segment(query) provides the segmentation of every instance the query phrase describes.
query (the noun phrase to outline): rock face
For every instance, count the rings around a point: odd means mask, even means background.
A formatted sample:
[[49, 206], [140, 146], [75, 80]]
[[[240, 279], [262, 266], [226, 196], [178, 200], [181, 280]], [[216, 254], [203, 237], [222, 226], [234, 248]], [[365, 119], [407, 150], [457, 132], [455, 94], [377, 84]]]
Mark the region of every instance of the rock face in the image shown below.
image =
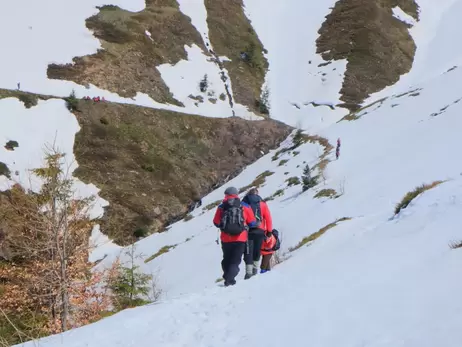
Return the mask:
[[245, 167], [276, 146], [289, 135], [292, 129], [284, 124], [270, 120], [258, 121], [246, 121], [240, 118], [208, 118], [128, 105], [86, 102], [81, 101], [76, 115], [82, 128], [76, 136], [74, 152], [80, 166], [74, 174], [85, 182], [94, 184], [101, 189], [100, 195], [110, 203], [103, 220], [102, 230], [118, 243], [125, 244], [134, 240], [134, 233], [139, 236], [161, 231], [171, 222], [183, 217], [187, 213], [188, 208], [229, 176], [233, 177]]
[[418, 6], [414, 0], [382, 0], [378, 1], [360, 0], [339, 0], [335, 5], [323, 24], [319, 31], [320, 36], [317, 41], [317, 53], [321, 53], [325, 61], [347, 59], [347, 69], [341, 91], [343, 105], [339, 105], [354, 111], [369, 95], [397, 82], [402, 75], [410, 71], [412, 66], [416, 48], [415, 44], [408, 30], [410, 26], [393, 16], [393, 9], [397, 6], [418, 21]]
[[233, 98], [235, 102], [246, 106], [256, 113], [262, 113], [259, 105], [266, 72], [268, 68], [268, 62], [263, 53], [265, 50], [263, 46], [244, 11], [244, 5], [242, 0], [205, 0], [204, 4], [207, 10], [207, 20], [209, 29], [210, 41], [217, 56], [225, 56], [231, 60], [221, 63], [228, 71], [231, 81], [233, 92]]

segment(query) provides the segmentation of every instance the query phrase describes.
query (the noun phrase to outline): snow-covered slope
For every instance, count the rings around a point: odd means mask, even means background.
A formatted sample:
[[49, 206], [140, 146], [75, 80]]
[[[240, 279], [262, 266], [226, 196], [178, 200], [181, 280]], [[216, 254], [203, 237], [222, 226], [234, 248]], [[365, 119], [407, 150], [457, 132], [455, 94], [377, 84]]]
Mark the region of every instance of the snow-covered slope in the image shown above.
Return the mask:
[[384, 214], [378, 224], [378, 218], [363, 217], [341, 224], [310, 246], [299, 250], [293, 257], [280, 265], [268, 275], [263, 275], [228, 289], [213, 287], [191, 295], [164, 301], [160, 304], [127, 310], [89, 326], [43, 341], [41, 345], [54, 347], [103, 346], [227, 346], [252, 345], [279, 346], [289, 344], [293, 346], [368, 346], [375, 347], [396, 346], [431, 347], [436, 346], [455, 347], [460, 345], [461, 301], [456, 299], [462, 289], [462, 282], [457, 278], [460, 270], [461, 253], [448, 249], [447, 241], [460, 236], [462, 181], [458, 179], [423, 195], [398, 221], [387, 221]]
[[[244, 282], [240, 273], [237, 286], [225, 289], [214, 283], [220, 276], [221, 249], [216, 243], [217, 231], [211, 224], [214, 210], [206, 207], [223, 197], [224, 186], [202, 199], [202, 207], [192, 212], [193, 220], [176, 222], [167, 232], [150, 236], [136, 244], [136, 252], [142, 255], [140, 265], [145, 272], [155, 274], [164, 293], [161, 301], [155, 304], [124, 311], [94, 324], [42, 340], [40, 344], [45, 347], [72, 346], [239, 346], [243, 345], [290, 346], [447, 347], [460, 346], [462, 317], [460, 267], [462, 260], [462, 249], [451, 249], [449, 243], [461, 240], [462, 164], [458, 158], [458, 140], [462, 122], [460, 117], [462, 68], [448, 69], [461, 63], [462, 57], [448, 35], [462, 30], [457, 17], [462, 1], [450, 0], [435, 2], [420, 0], [421, 19], [412, 30], [418, 47], [415, 68], [395, 85], [371, 97], [370, 102], [379, 100], [347, 120], [338, 121], [346, 114], [328, 107], [298, 108], [292, 105], [313, 102], [337, 103], [346, 62], [331, 63], [333, 77], [326, 81], [316, 75], [321, 58], [315, 54], [316, 32], [334, 1], [298, 1], [269, 3], [261, 0], [245, 0], [246, 10], [268, 52], [270, 66], [267, 81], [270, 88], [273, 117], [326, 139], [334, 146], [338, 137], [343, 141], [339, 160], [317, 142], [303, 144], [295, 150], [277, 154], [276, 150], [263, 157], [225, 185], [240, 188], [251, 184], [259, 174], [269, 171], [259, 191], [263, 197], [271, 196], [279, 190], [284, 192], [269, 202], [275, 225], [283, 237], [281, 255], [285, 260], [271, 272]], [[318, 166], [315, 170], [321, 176], [319, 185], [303, 194], [300, 185], [288, 186], [287, 179], [300, 176], [305, 165], [316, 166], [322, 158], [330, 160], [322, 174]], [[446, 181], [416, 197], [407, 208], [394, 216], [394, 207], [405, 194], [420, 184]], [[294, 251], [290, 250], [304, 238], [344, 217], [351, 219], [340, 222], [315, 241]], [[124, 251], [117, 247], [99, 248], [97, 257], [107, 256], [98, 266], [107, 266]], [[322, 189], [334, 189], [336, 198], [314, 198]], [[192, 20], [203, 36], [206, 27], [199, 15]], [[169, 251], [145, 263], [148, 258], [166, 246], [172, 246]], [[194, 12], [191, 2], [183, 2], [182, 9]], [[179, 87], [173, 93], [184, 97], [186, 93]], [[291, 147], [290, 138], [280, 149]], [[172, 73], [172, 82], [179, 77]]]

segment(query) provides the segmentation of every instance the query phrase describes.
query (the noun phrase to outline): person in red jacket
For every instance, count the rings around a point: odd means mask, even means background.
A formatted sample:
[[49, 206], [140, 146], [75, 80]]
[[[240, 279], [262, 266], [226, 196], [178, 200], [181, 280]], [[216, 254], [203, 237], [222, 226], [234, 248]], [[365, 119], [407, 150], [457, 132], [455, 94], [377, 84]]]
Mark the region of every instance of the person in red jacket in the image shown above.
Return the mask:
[[253, 212], [251, 208], [247, 203], [241, 202], [238, 196], [238, 190], [234, 187], [230, 187], [225, 190], [225, 197], [223, 201], [217, 208], [213, 221], [214, 225], [220, 229], [221, 233], [220, 237], [222, 246], [223, 255], [223, 259], [221, 263], [223, 272], [224, 285], [227, 286], [237, 284], [235, 279], [239, 272], [239, 266], [246, 248], [248, 237], [247, 231], [249, 227], [257, 227], [258, 225]]
[[260, 269], [261, 269], [260, 273], [265, 273], [271, 270], [271, 263], [272, 255], [273, 255], [275, 251], [274, 249], [276, 245], [277, 241], [276, 237], [271, 233], [270, 236], [265, 239], [262, 244], [261, 252], [262, 258], [261, 265]]
[[259, 193], [257, 188], [252, 188], [243, 199], [244, 202], [251, 206], [257, 221], [261, 224], [257, 227], [251, 227], [249, 231], [249, 236], [248, 247], [244, 258], [246, 265], [246, 274], [245, 279], [248, 279], [258, 273], [259, 264], [261, 256], [260, 249], [261, 251], [262, 244], [266, 237], [268, 237], [273, 229], [272, 218], [268, 206], [264, 200], [258, 195]]

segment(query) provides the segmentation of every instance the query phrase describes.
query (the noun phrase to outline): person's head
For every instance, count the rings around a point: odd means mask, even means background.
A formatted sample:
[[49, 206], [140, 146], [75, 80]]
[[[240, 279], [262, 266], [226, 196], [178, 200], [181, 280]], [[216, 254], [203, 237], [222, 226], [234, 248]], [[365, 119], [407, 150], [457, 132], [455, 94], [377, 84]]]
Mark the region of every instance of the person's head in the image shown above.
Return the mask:
[[238, 188], [232, 187], [228, 187], [227, 189], [226, 187], [225, 193], [224, 191], [225, 196], [234, 195], [238, 195], [239, 193], [237, 189]]
[[255, 187], [253, 188], [251, 188], [246, 195], [258, 195], [259, 193], [258, 189]]

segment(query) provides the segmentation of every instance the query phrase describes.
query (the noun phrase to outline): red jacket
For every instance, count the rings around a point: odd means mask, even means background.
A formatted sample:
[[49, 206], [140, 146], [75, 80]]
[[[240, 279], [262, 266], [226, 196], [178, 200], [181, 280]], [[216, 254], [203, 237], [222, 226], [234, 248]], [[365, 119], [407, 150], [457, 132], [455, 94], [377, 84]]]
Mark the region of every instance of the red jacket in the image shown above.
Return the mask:
[[267, 232], [271, 232], [273, 229], [272, 219], [267, 203], [263, 201], [260, 201], [261, 219], [262, 219], [259, 228], [264, 230]]
[[250, 206], [258, 204], [259, 205], [260, 213], [260, 224], [258, 228], [263, 230], [266, 232], [271, 232], [273, 229], [272, 219], [268, 206], [266, 202], [262, 200], [260, 196], [256, 194], [250, 194], [252, 195], [247, 194], [242, 200]]
[[265, 239], [262, 244], [261, 251], [261, 255], [266, 255], [273, 254], [275, 251], [273, 249], [276, 244], [276, 240], [277, 241], [274, 235], [271, 235], [271, 237]]
[[[254, 227], [258, 226], [253, 212], [249, 205], [241, 201], [241, 205], [243, 209], [243, 215], [246, 225], [250, 227]], [[236, 235], [230, 235], [221, 231], [221, 240], [223, 243], [234, 242], [246, 242], [248, 238], [247, 230], [243, 230], [242, 234]], [[224, 205], [220, 204], [217, 209], [213, 221], [214, 225], [219, 228], [223, 212], [223, 206]], [[238, 198], [238, 195], [230, 195], [225, 197], [224, 202], [232, 198]]]

